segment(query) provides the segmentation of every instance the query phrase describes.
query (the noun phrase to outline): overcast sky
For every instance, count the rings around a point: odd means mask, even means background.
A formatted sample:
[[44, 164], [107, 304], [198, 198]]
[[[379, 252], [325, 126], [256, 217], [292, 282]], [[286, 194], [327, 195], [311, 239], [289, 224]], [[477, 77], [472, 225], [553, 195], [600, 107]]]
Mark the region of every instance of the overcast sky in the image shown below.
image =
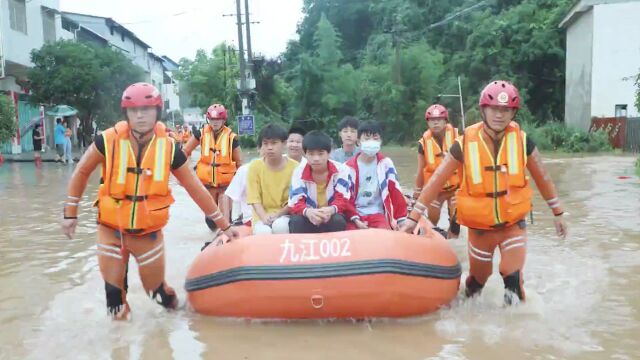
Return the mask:
[[[223, 17], [224, 14], [235, 14], [235, 0], [181, 0], [177, 1], [127, 0], [60, 0], [61, 11], [66, 11], [113, 18], [133, 32], [141, 39], [152, 47], [152, 51], [159, 55], [167, 55], [176, 61], [183, 57], [193, 58], [197, 50], [202, 48], [208, 51], [221, 42], [226, 41], [237, 45], [237, 29], [234, 17]], [[302, 16], [302, 0], [249, 0], [251, 22], [259, 20], [260, 24], [251, 24], [252, 51], [273, 57], [285, 50], [287, 41], [296, 38], [296, 27]], [[244, 13], [244, 0], [241, 0], [242, 8]]]

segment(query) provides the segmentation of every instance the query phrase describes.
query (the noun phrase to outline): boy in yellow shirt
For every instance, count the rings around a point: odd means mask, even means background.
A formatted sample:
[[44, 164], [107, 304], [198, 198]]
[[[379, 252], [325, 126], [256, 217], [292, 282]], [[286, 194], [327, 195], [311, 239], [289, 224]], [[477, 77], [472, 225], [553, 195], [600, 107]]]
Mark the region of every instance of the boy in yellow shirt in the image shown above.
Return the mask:
[[247, 176], [247, 203], [253, 207], [253, 234], [289, 233], [289, 207], [287, 206], [289, 190], [292, 174], [299, 162], [283, 156], [283, 151], [288, 135], [285, 129], [275, 124], [269, 124], [261, 130], [257, 141], [261, 146], [261, 150], [264, 157], [253, 161], [250, 165]]

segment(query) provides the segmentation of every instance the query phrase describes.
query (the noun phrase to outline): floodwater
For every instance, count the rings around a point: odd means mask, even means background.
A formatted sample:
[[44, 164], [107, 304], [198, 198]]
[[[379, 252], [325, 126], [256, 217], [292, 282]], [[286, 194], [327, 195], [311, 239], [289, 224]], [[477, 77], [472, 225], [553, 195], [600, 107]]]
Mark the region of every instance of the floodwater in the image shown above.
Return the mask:
[[[529, 227], [528, 257], [524, 275], [528, 302], [516, 308], [502, 307], [503, 284], [499, 276], [492, 276], [481, 297], [473, 300], [456, 299], [450, 307], [428, 316], [409, 320], [266, 322], [208, 318], [183, 309], [170, 314], [148, 299], [142, 289], [135, 264], [131, 266], [129, 300], [132, 307], [132, 321], [124, 323], [111, 322], [106, 315], [103, 283], [99, 274], [95, 252], [95, 212], [90, 206], [97, 189], [98, 173], [94, 175], [82, 201], [80, 223], [75, 240], [68, 240], [60, 233], [59, 222], [67, 183], [73, 167], [49, 163], [37, 170], [32, 163], [6, 164], [0, 167], [0, 343], [0, 359], [402, 359], [640, 359], [640, 182], [633, 172], [633, 158], [626, 156], [598, 156], [593, 157], [552, 157], [546, 161], [565, 204], [571, 236], [563, 241], [555, 237], [550, 211], [538, 195], [534, 202], [534, 225]], [[200, 212], [181, 187], [174, 186], [176, 201], [166, 233], [168, 282], [178, 290], [183, 303], [185, 298], [183, 286], [188, 266], [210, 234]], [[400, 149], [392, 151], [404, 186], [411, 190], [415, 170], [415, 150]], [[461, 239], [451, 241], [466, 274], [468, 267], [464, 231]]]

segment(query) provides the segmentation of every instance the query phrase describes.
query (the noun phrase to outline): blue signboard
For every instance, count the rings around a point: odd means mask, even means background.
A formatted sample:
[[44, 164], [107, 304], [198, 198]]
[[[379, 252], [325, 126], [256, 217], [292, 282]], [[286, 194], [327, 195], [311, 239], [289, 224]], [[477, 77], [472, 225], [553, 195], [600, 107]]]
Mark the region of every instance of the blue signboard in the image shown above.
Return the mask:
[[255, 120], [253, 115], [243, 115], [237, 117], [238, 125], [238, 134], [241, 135], [254, 135], [255, 131]]

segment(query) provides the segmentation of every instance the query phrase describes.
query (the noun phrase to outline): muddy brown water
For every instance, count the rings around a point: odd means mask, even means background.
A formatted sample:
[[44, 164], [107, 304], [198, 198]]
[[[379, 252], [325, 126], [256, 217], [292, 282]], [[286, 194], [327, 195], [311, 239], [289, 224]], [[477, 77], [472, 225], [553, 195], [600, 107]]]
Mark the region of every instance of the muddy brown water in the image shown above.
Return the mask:
[[[129, 300], [134, 312], [129, 323], [113, 323], [106, 316], [103, 283], [99, 274], [95, 252], [95, 212], [90, 206], [97, 189], [98, 173], [94, 174], [82, 202], [80, 222], [75, 240], [67, 240], [60, 232], [59, 219], [72, 166], [46, 163], [42, 169], [36, 169], [32, 163], [8, 163], [0, 168], [0, 359], [402, 359], [640, 359], [640, 181], [633, 173], [633, 158], [626, 156], [562, 157], [553, 156], [545, 160], [567, 209], [570, 237], [564, 241], [555, 238], [551, 215], [538, 194], [534, 202], [534, 225], [529, 227], [528, 257], [524, 275], [529, 302], [516, 308], [505, 309], [502, 305], [503, 285], [498, 276], [492, 276], [482, 297], [472, 300], [455, 300], [450, 307], [425, 317], [405, 320], [266, 322], [207, 318], [184, 309], [169, 314], [146, 297], [138, 279], [136, 266], [131, 266]], [[188, 266], [210, 234], [200, 212], [181, 187], [174, 186], [176, 200], [166, 232], [168, 282], [178, 289], [181, 300], [185, 299], [183, 285]], [[415, 150], [395, 149], [390, 152], [398, 167], [403, 185], [411, 190], [416, 163]], [[451, 242], [466, 274], [468, 265], [464, 232], [462, 238]]]

